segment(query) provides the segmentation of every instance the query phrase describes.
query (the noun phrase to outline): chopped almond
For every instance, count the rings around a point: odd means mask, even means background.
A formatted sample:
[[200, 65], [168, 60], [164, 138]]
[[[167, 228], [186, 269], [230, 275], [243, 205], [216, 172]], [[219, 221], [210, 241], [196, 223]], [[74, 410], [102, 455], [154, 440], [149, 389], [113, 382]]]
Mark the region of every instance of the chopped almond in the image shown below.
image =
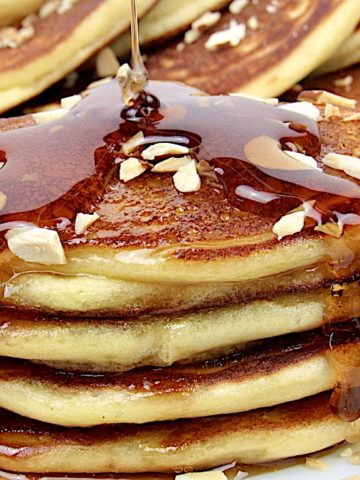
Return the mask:
[[122, 147], [122, 151], [125, 155], [129, 155], [138, 147], [142, 144], [144, 139], [144, 135], [142, 131], [140, 131], [128, 140]]
[[360, 112], [356, 112], [358, 113], [355, 113], [351, 115], [347, 116], [343, 118], [343, 121], [347, 122], [350, 121], [355, 121], [360, 120]]
[[336, 79], [335, 81], [334, 79], [334, 85], [338, 87], [347, 88], [351, 87], [352, 83], [353, 83], [354, 79], [352, 75], [348, 75], [345, 77]]
[[324, 112], [324, 116], [326, 120], [331, 119], [329, 118], [339, 117], [340, 115], [340, 111], [339, 107], [332, 105], [334, 104], [327, 103], [325, 106]]
[[18, 257], [27, 262], [37, 263], [47, 265], [64, 265], [66, 261], [64, 250], [57, 232], [43, 228], [35, 227], [20, 227], [14, 228], [8, 231], [5, 236], [7, 241], [9, 250]]
[[201, 189], [201, 180], [196, 169], [195, 161], [193, 160], [182, 167], [181, 167], [173, 177], [174, 184], [176, 189], [180, 192], [184, 193], [195, 192]]
[[303, 209], [300, 211], [295, 211], [284, 216], [277, 222], [275, 224], [272, 231], [276, 236], [279, 240], [287, 236], [292, 235], [299, 232], [304, 228], [306, 213]]
[[152, 145], [146, 149], [142, 153], [142, 157], [146, 160], [153, 160], [157, 157], [168, 155], [183, 155], [189, 153], [189, 148], [184, 146], [172, 143], [168, 143], [164, 142], [165, 143], [159, 143]]
[[360, 158], [334, 153], [328, 153], [322, 160], [323, 164], [332, 168], [343, 171], [348, 175], [360, 180]]
[[318, 459], [311, 457], [307, 457], [306, 460], [306, 466], [310, 468], [315, 470], [319, 470], [324, 471], [329, 470], [329, 465], [325, 462], [319, 459]]
[[78, 213], [76, 217], [75, 224], [75, 231], [76, 235], [79, 235], [85, 233], [88, 229], [94, 222], [100, 218], [98, 214], [95, 212], [91, 214]]
[[148, 165], [138, 159], [134, 158], [130, 158], [120, 163], [120, 180], [124, 181], [125, 183], [143, 174], [149, 167]]
[[172, 157], [156, 164], [152, 169], [151, 171], [155, 173], [173, 173], [178, 171], [178, 170], [192, 161], [192, 158], [188, 156], [183, 156], [185, 157]]
[[233, 0], [229, 6], [229, 12], [235, 15], [238, 14], [249, 4], [249, 0]]

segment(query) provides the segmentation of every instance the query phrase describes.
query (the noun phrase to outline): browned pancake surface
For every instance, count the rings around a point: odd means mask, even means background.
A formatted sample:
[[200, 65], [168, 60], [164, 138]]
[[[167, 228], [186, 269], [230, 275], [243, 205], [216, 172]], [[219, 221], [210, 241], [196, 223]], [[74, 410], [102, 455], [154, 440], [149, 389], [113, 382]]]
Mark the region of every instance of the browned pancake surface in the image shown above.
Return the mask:
[[[201, 386], [209, 386], [226, 381], [231, 383], [268, 376], [291, 365], [299, 364], [329, 350], [329, 336], [317, 331], [284, 336], [258, 343], [243, 350], [236, 354], [202, 362], [196, 362], [189, 365], [176, 365], [166, 368], [148, 367], [117, 374], [76, 374], [65, 372], [19, 360], [2, 358], [0, 364], [0, 382], [7, 382], [32, 379], [43, 384], [63, 390], [84, 389], [96, 389], [111, 388], [128, 390], [131, 394], [142, 393], [149, 395], [160, 395], [190, 391]], [[340, 324], [332, 327], [332, 335], [339, 339], [333, 348], [339, 352], [339, 356], [347, 356], [350, 360], [360, 352], [359, 326], [355, 320], [352, 324]]]
[[44, 20], [38, 19], [35, 21], [34, 26], [36, 33], [32, 38], [16, 48], [12, 49], [0, 49], [0, 74], [30, 63], [40, 55], [50, 52], [62, 41], [68, 37], [85, 18], [104, 2], [104, 0], [88, 0], [76, 2], [69, 13], [65, 15], [51, 15]]
[[71, 429], [39, 422], [16, 415], [4, 410], [0, 410], [0, 442], [5, 448], [0, 449], [0, 456], [29, 456], [37, 453], [31, 448], [48, 449], [57, 444], [66, 443], [70, 444], [75, 443], [80, 444], [85, 447], [98, 444], [112, 440], [119, 440], [129, 436], [141, 438], [142, 432], [154, 433], [154, 438], [158, 438], [157, 432], [161, 432], [161, 448], [175, 447], [176, 449], [193, 445], [212, 437], [219, 438], [237, 430], [248, 431], [281, 429], [296, 426], [304, 426], [334, 417], [329, 406], [329, 394], [325, 393], [301, 401], [289, 403], [278, 407], [258, 410], [239, 414], [204, 418], [192, 420], [179, 420], [172, 422], [154, 423], [143, 426], [132, 425], [104, 426], [85, 429], [75, 428]]
[[[295, 50], [313, 29], [323, 22], [341, 4], [341, 0], [318, 0], [309, 2], [288, 0], [280, 2], [280, 6], [273, 12], [266, 11], [267, 2], [250, 2], [239, 14], [233, 15], [225, 10], [220, 21], [193, 44], [188, 45], [182, 50], [177, 49], [177, 45], [183, 39], [178, 39], [166, 47], [157, 50], [147, 58], [147, 66], [151, 78], [182, 81], [210, 93], [227, 93], [233, 91], [239, 91], [250, 82], [270, 70]], [[246, 22], [252, 17], [256, 17], [260, 26], [255, 30], [247, 29], [246, 37], [237, 48], [224, 47], [215, 52], [209, 52], [204, 45], [212, 33], [228, 28], [230, 20], [234, 19], [239, 23]], [[274, 73], [274, 83], [278, 79]]]

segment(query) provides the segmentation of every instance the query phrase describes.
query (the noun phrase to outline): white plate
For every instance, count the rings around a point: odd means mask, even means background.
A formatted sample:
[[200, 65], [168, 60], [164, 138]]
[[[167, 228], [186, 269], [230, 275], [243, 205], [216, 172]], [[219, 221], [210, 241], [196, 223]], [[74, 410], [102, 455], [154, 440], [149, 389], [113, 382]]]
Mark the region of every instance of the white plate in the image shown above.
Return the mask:
[[320, 460], [326, 463], [329, 467], [329, 469], [325, 471], [315, 470], [305, 466], [306, 465], [299, 465], [281, 469], [277, 471], [269, 473], [263, 473], [255, 476], [249, 475], [249, 479], [253, 478], [257, 480], [346, 480], [350, 477], [357, 475], [360, 475], [360, 466], [351, 464], [347, 458], [340, 457], [340, 452], [347, 448], [346, 446], [342, 446], [326, 455], [320, 457]]

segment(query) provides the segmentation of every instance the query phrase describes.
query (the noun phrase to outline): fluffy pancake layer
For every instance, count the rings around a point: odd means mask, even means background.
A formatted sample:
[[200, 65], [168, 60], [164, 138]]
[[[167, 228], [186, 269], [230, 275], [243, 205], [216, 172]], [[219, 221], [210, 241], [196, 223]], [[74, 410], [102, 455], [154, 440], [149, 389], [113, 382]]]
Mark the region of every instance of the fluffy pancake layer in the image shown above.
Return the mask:
[[[63, 368], [71, 370], [75, 366], [79, 369], [98, 371], [120, 371], [143, 365], [168, 366], [175, 362], [201, 356], [207, 357], [214, 356], [216, 352], [232, 349], [237, 345], [265, 338], [275, 337], [289, 333], [315, 329], [326, 323], [360, 316], [360, 297], [358, 293], [358, 284], [356, 282], [333, 287], [334, 291], [329, 287], [302, 292], [278, 295], [270, 299], [259, 299], [246, 303], [232, 303], [213, 309], [169, 314], [164, 312], [160, 315], [124, 318], [106, 317], [83, 318], [46, 316], [42, 313], [28, 313], [11, 309], [0, 309], [0, 355], [46, 362], [55, 362]], [[60, 289], [60, 296], [66, 299], [67, 293]], [[114, 293], [109, 289], [108, 294]], [[221, 290], [221, 286], [215, 287]]]
[[[268, 12], [264, 2], [259, 2], [255, 5], [250, 3], [237, 15], [224, 13], [222, 20], [192, 44], [182, 49], [177, 48], [178, 41], [150, 55], [147, 64], [151, 78], [178, 80], [195, 86], [210, 93], [224, 93], [240, 91], [263, 96], [277, 96], [307, 75], [327, 59], [341, 44], [355, 27], [359, 17], [358, 1], [319, 1], [313, 2], [285, 2], [274, 12]], [[229, 20], [236, 19], [239, 23], [248, 21], [252, 17], [256, 17], [259, 26], [253, 30], [248, 27], [246, 37], [235, 47], [224, 47], [215, 52], [207, 51], [204, 45], [212, 33], [229, 28]]]
[[140, 426], [124, 425], [86, 429], [67, 429], [39, 423], [1, 411], [0, 423], [0, 467], [7, 470], [27, 472], [71, 472], [75, 473], [138, 472], [155, 472], [178, 471], [189, 469], [201, 470], [236, 461], [242, 464], [261, 463], [318, 451], [359, 435], [360, 425], [359, 421], [351, 423], [341, 422], [329, 409], [329, 395], [325, 394], [271, 409], [257, 410], [248, 413]]
[[202, 362], [163, 368], [146, 368], [118, 374], [95, 374], [67, 373], [47, 367], [4, 358], [0, 362], [0, 406], [22, 415], [42, 421], [71, 427], [78, 426], [85, 427], [102, 424], [121, 423], [141, 423], [233, 413], [271, 406], [307, 397], [333, 388], [337, 380], [331, 359], [335, 354], [337, 364], [359, 359], [360, 351], [359, 329], [355, 320], [353, 324], [337, 326], [339, 332], [345, 331], [342, 341], [330, 348], [328, 335], [315, 331], [272, 339], [246, 348], [232, 355]]

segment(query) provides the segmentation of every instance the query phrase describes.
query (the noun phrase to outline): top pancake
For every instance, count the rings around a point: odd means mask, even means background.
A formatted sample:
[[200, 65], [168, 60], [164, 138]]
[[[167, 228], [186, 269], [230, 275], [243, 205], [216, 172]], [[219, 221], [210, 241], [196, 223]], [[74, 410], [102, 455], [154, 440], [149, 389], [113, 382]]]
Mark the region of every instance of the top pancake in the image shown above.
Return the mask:
[[[224, 93], [240, 91], [261, 96], [277, 96], [310, 73], [330, 57], [356, 26], [360, 13], [358, 0], [343, 1], [335, 0], [325, 0], [294, 2], [289, 0], [280, 2], [280, 7], [270, 8], [266, 2], [250, 2], [239, 14], [223, 13], [221, 20], [202, 35], [198, 40], [184, 48], [178, 48], [179, 39], [168, 46], [160, 49], [148, 56], [147, 65], [151, 78], [165, 80], [178, 80], [197, 87], [209, 93]], [[214, 52], [205, 49], [205, 43], [214, 32], [228, 29], [230, 20], [245, 24], [252, 17], [257, 19], [254, 30], [248, 27], [245, 38], [235, 47], [222, 47]]]
[[[148, 86], [150, 92], [161, 98], [165, 118], [162, 123], [157, 122], [158, 132], [183, 132], [196, 143], [201, 136], [199, 154], [211, 161], [215, 157], [226, 157], [219, 164], [228, 182], [223, 189], [217, 178], [203, 176], [201, 189], [195, 193], [181, 194], [174, 188], [171, 175], [147, 173], [127, 183], [120, 181], [118, 175], [116, 144], [129, 138], [126, 122], [117, 130], [121, 108], [119, 89], [115, 81], [90, 90], [82, 101], [63, 117], [48, 124], [13, 130], [0, 135], [0, 146], [11, 158], [0, 171], [0, 190], [7, 195], [7, 202], [2, 212], [1, 221], [29, 221], [41, 227], [59, 223], [58, 233], [66, 250], [67, 261], [66, 265], [46, 265], [27, 263], [12, 255], [2, 239], [1, 270], [4, 277], [11, 277], [14, 271], [50, 271], [70, 274], [85, 273], [135, 281], [182, 283], [216, 283], [232, 281], [246, 281], [330, 262], [335, 268], [330, 278], [337, 278], [343, 267], [351, 265], [349, 275], [358, 269], [357, 257], [359, 226], [347, 225], [343, 236], [339, 239], [314, 230], [315, 222], [308, 219], [302, 232], [277, 240], [272, 232], [275, 221], [306, 200], [316, 199], [324, 218], [337, 212], [360, 214], [359, 185], [355, 179], [325, 166], [326, 174], [305, 166], [300, 162], [291, 163], [291, 159], [280, 151], [276, 139], [259, 149], [261, 159], [269, 159], [270, 169], [257, 168], [234, 160], [234, 156], [243, 154], [244, 144], [274, 131], [299, 143], [301, 137], [287, 126], [288, 121], [306, 125], [314, 132], [307, 139], [313, 139], [317, 128], [307, 117], [257, 102], [236, 97], [210, 97], [194, 95], [195, 91], [181, 85], [153, 83]], [[359, 121], [345, 122], [340, 117], [320, 122], [322, 142], [321, 151], [316, 155], [318, 160], [328, 151], [352, 155], [359, 147]], [[278, 192], [281, 196], [268, 204], [242, 200], [233, 197], [232, 189], [241, 183], [262, 191], [269, 181], [270, 192]], [[77, 213], [95, 211], [101, 216], [84, 235], [75, 235], [73, 221]], [[28, 125], [33, 120], [26, 118], [2, 121], [2, 130]], [[337, 196], [306, 190], [305, 185], [312, 184], [321, 190], [327, 184], [345, 196]], [[225, 130], [212, 130], [205, 120], [219, 114]], [[270, 166], [276, 164], [278, 154], [287, 167], [278, 166], [275, 175]], [[288, 178], [291, 182], [280, 182], [264, 173]], [[239, 130], [245, 137], [239, 144], [233, 142]], [[103, 138], [112, 131], [116, 133], [107, 137], [108, 147], [103, 146]], [[94, 172], [93, 150], [98, 147], [95, 157], [97, 167]], [[63, 227], [61, 217], [70, 219]], [[204, 101], [209, 103], [209, 108], [200, 106]], [[139, 128], [131, 122], [133, 133]], [[49, 150], [53, 159], [49, 169]]]

